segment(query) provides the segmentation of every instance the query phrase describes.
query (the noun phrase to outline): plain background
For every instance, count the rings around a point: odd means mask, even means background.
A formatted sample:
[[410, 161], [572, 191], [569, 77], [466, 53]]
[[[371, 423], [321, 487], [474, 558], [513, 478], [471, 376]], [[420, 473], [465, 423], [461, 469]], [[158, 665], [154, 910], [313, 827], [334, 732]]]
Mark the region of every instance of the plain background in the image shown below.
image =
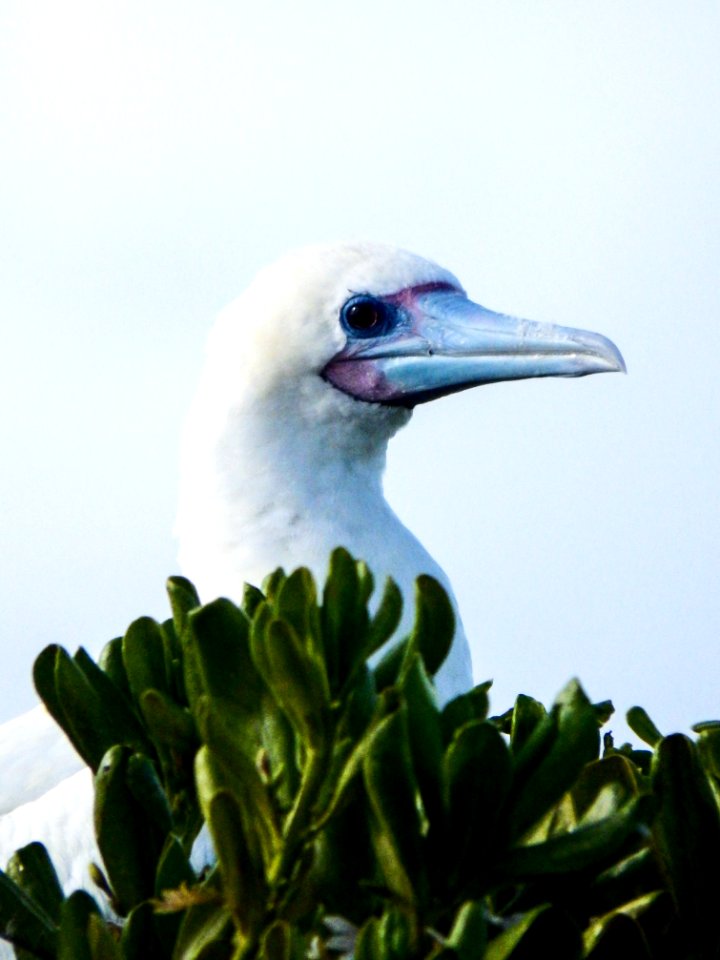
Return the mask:
[[645, 706], [665, 733], [720, 714], [719, 649], [720, 194], [720, 7], [709, 0], [678, 4], [675, 0], [368, 2], [66, 2], [5, 0], [0, 10], [0, 315], [2, 330], [0, 509], [1, 718], [34, 703], [29, 667], [38, 651], [51, 641], [96, 650], [141, 613], [165, 617], [164, 578], [177, 569], [172, 535], [179, 430], [200, 364], [203, 340], [217, 310], [242, 290], [257, 268], [295, 244], [361, 236], [396, 243], [442, 262], [459, 276], [473, 298], [494, 310], [601, 331], [620, 345], [629, 375], [505, 384], [475, 390], [423, 407], [391, 448], [386, 490], [395, 508], [447, 570], [455, 586], [480, 679], [495, 677], [494, 709], [505, 709], [520, 690], [547, 701], [575, 674], [594, 699], [613, 698], [620, 713], [636, 702]]

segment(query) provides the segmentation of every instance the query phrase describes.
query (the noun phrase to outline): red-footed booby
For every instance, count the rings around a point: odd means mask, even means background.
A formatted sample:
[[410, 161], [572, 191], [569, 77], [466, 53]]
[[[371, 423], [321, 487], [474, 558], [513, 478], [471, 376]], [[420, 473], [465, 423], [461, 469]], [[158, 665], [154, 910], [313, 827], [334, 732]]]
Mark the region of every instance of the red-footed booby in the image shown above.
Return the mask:
[[[577, 376], [624, 369], [623, 357], [611, 342], [598, 334], [521, 320], [487, 310], [468, 299], [458, 280], [449, 271], [411, 253], [379, 244], [351, 243], [301, 249], [262, 271], [244, 294], [223, 312], [211, 334], [203, 373], [184, 436], [177, 529], [182, 567], [207, 602], [220, 594], [238, 598], [244, 581], [257, 583], [272, 568], [308, 565], [322, 581], [332, 549], [341, 544], [368, 563], [379, 580], [392, 575], [408, 599], [417, 574], [432, 573], [453, 596], [443, 571], [393, 513], [383, 496], [382, 477], [388, 440], [409, 420], [415, 405], [459, 390], [496, 381], [549, 376]], [[17, 846], [35, 839], [46, 841], [66, 887], [76, 886], [85, 876], [88, 861], [98, 856], [91, 836], [90, 779], [84, 770], [40, 796], [37, 784], [26, 802], [0, 817], [0, 855], [4, 862]], [[15, 787], [43, 766], [48, 725], [39, 711], [31, 711], [24, 728], [30, 732], [15, 752]], [[454, 646], [437, 679], [438, 696], [444, 701], [472, 685], [469, 649], [459, 620]], [[0, 768], [6, 771], [15, 736], [8, 726], [0, 729]], [[66, 761], [44, 775], [41, 786], [45, 790], [68, 774]]]
[[[435, 576], [453, 596], [448, 579], [435, 561], [395, 515], [383, 496], [382, 481], [388, 441], [410, 418], [414, 406], [443, 395], [493, 381], [548, 376], [577, 376], [625, 368], [616, 346], [598, 334], [520, 320], [487, 310], [469, 300], [457, 278], [436, 264], [408, 252], [380, 244], [352, 243], [300, 249], [262, 271], [242, 296], [224, 310], [210, 336], [204, 370], [184, 436], [177, 527], [181, 565], [206, 600], [220, 593], [237, 597], [244, 579], [256, 583], [278, 564], [289, 570], [305, 564], [323, 581], [332, 549], [340, 544], [367, 562], [379, 580], [392, 575], [406, 598], [406, 626], [410, 624], [413, 581], [422, 572]], [[443, 702], [472, 685], [469, 647], [459, 620], [454, 646], [435, 683]]]

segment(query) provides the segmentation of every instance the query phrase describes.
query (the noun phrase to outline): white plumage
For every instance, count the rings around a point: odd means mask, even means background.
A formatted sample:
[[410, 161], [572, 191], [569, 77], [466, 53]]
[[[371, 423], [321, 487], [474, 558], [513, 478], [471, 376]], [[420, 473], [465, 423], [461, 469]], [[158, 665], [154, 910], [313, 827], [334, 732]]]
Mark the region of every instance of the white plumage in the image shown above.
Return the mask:
[[[455, 390], [495, 380], [554, 375], [572, 376], [625, 368], [616, 347], [598, 335], [517, 320], [487, 311], [467, 300], [456, 277], [434, 264], [407, 252], [376, 244], [342, 244], [302, 249], [263, 271], [245, 293], [222, 313], [210, 337], [204, 370], [184, 435], [177, 530], [182, 570], [194, 581], [205, 601], [222, 594], [238, 598], [244, 581], [257, 583], [273, 567], [307, 565], [322, 580], [331, 550], [340, 544], [367, 561], [379, 580], [391, 574], [409, 599], [416, 575], [429, 572], [451, 590], [443, 571], [395, 515], [383, 497], [382, 477], [388, 440], [409, 420], [413, 405]], [[97, 856], [91, 834], [91, 791], [86, 771], [65, 779], [77, 763], [59, 741], [39, 709], [0, 728], [0, 767], [10, 788], [0, 822], [0, 855], [5, 861], [16, 847], [37, 838], [47, 843], [68, 890], [87, 881], [86, 863]], [[468, 687], [472, 680], [469, 650], [460, 621], [453, 649], [437, 680], [442, 701]], [[48, 761], [50, 745], [61, 752]], [[407, 604], [405, 626], [413, 613]]]
[[[304, 248], [263, 270], [246, 292], [222, 312], [210, 336], [203, 373], [184, 433], [177, 531], [181, 566], [205, 598], [239, 595], [243, 580], [258, 583], [275, 567], [309, 566], [320, 581], [324, 579], [331, 550], [341, 544], [368, 563], [381, 584], [385, 576], [393, 576], [410, 602], [406, 604], [405, 623], [411, 618], [412, 583], [419, 573], [431, 573], [452, 591], [444, 573], [414, 536], [401, 524], [383, 496], [382, 483], [388, 440], [411, 418], [409, 408], [358, 401], [330, 385], [320, 374], [333, 356], [342, 350], [346, 337], [337, 319], [343, 303], [355, 292], [389, 293], [436, 281], [458, 283], [449, 273], [421, 258], [383, 246], [366, 244]], [[441, 678], [443, 700], [469, 686], [472, 680], [470, 656], [461, 625], [456, 643]]]

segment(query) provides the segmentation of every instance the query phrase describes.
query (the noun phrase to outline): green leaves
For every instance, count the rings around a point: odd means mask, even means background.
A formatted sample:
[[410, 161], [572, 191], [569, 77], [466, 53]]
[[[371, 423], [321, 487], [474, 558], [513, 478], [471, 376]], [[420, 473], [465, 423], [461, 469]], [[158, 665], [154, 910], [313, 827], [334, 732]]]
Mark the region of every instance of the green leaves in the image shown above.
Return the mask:
[[[93, 868], [99, 900], [80, 890], [66, 897], [41, 843], [19, 849], [0, 878], [0, 930], [23, 960], [300, 960], [353, 953], [357, 960], [521, 960], [532, 957], [658, 960], [720, 956], [715, 919], [720, 887], [720, 722], [698, 724], [696, 742], [678, 735], [664, 737], [641, 708], [632, 708], [627, 721], [651, 750], [615, 749], [607, 734], [601, 756], [599, 729], [613, 711], [609, 701], [592, 704], [576, 680], [568, 684], [550, 708], [523, 693], [502, 716], [489, 716], [489, 681], [438, 707], [432, 680], [450, 649], [455, 625], [453, 608], [439, 584], [429, 576], [417, 579], [413, 630], [396, 638], [403, 598], [389, 579], [373, 606], [374, 577], [365, 565], [338, 548], [321, 592], [307, 569], [273, 572], [259, 589], [246, 586], [241, 607], [224, 598], [202, 606], [191, 583], [177, 576], [167, 582], [173, 618], [161, 624], [143, 617], [107, 645], [97, 666], [82, 649], [72, 657], [58, 646], [43, 650], [34, 667], [37, 690], [95, 776], [95, 832], [103, 863]], [[204, 822], [216, 853], [210, 855], [205, 833], [190, 854]]]
[[720, 901], [720, 823], [717, 804], [697, 749], [689, 738], [676, 733], [659, 742], [654, 761], [652, 781], [661, 807], [654, 826], [655, 840], [663, 868], [668, 874], [670, 888], [689, 941], [694, 945], [699, 956], [716, 956], [720, 950], [720, 937], [715, 912]]
[[[577, 682], [573, 680], [559, 696], [550, 713], [544, 716], [524, 699], [517, 707], [524, 718], [516, 725], [513, 717], [513, 728], [522, 727], [522, 735], [515, 738], [514, 776], [511, 802], [514, 809], [511, 830], [514, 837], [519, 838], [534, 825], [553, 803], [557, 802], [571, 786], [585, 765], [597, 757], [599, 746], [599, 735], [594, 711], [591, 704]], [[532, 725], [528, 715], [532, 712]]]

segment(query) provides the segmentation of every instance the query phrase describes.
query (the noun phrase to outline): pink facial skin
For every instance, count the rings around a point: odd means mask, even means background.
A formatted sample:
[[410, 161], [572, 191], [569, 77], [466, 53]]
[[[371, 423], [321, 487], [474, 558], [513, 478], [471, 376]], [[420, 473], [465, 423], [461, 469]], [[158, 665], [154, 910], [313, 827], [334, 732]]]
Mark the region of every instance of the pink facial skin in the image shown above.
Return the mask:
[[[377, 357], [363, 358], [363, 354], [370, 346], [377, 347], [381, 338], [353, 337], [349, 336], [347, 344], [327, 365], [322, 372], [322, 376], [335, 387], [357, 399], [369, 402], [394, 404], [403, 403], [409, 407], [414, 405], [410, 397], [406, 397], [403, 390], [389, 381], [376, 361]], [[418, 327], [422, 314], [417, 302], [420, 297], [435, 292], [461, 292], [451, 284], [444, 282], [432, 282], [405, 288], [395, 293], [378, 298], [398, 309], [402, 318], [395, 333], [386, 334], [388, 350], [385, 356], [393, 356], [393, 340], [418, 335]]]

